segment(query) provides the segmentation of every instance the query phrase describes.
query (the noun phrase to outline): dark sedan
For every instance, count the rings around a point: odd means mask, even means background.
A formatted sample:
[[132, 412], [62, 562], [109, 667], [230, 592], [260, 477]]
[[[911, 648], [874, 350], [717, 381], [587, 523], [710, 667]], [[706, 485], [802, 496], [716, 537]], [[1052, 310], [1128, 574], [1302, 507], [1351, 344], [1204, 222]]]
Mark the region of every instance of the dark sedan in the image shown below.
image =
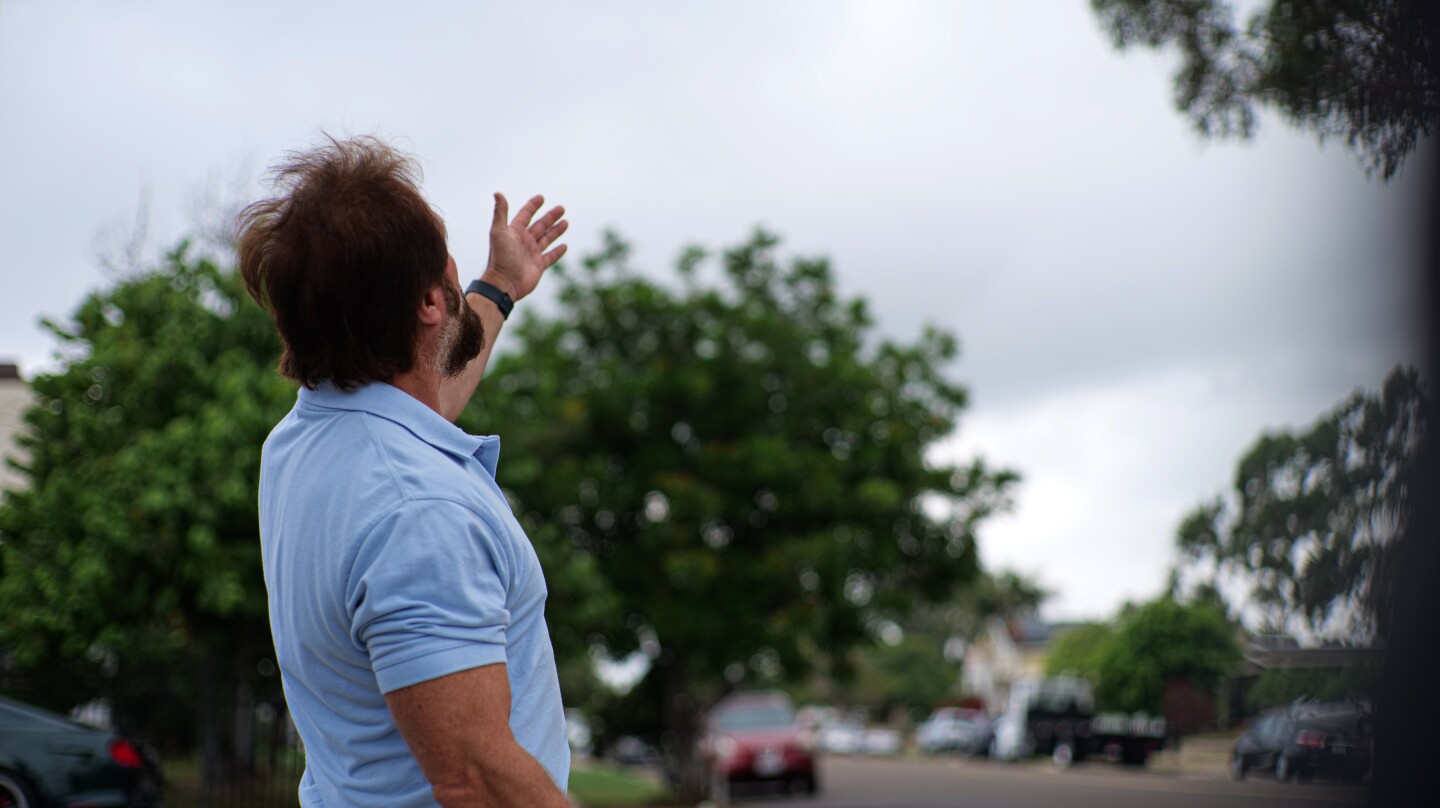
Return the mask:
[[69, 720], [62, 716], [0, 697], [0, 808], [39, 808], [43, 806], [88, 806], [92, 808], [141, 808], [160, 804], [161, 778], [154, 756], [145, 747], [111, 731], [98, 730]]
[[1267, 769], [1281, 782], [1321, 775], [1337, 777], [1353, 783], [1363, 780], [1370, 769], [1373, 722], [1369, 711], [1362, 705], [1349, 702], [1327, 703], [1311, 702], [1273, 709], [1260, 714], [1236, 743], [1230, 764], [1230, 774], [1236, 779], [1242, 779], [1249, 771]]

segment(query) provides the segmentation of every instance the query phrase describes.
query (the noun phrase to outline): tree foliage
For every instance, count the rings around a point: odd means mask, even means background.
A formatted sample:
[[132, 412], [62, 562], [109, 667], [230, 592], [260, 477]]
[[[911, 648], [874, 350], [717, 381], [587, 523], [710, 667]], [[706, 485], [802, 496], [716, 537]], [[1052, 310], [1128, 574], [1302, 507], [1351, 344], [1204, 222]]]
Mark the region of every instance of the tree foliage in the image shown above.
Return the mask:
[[1045, 664], [1048, 675], [1075, 674], [1088, 679], [1095, 687], [1097, 706], [1103, 710], [1160, 713], [1165, 682], [1182, 679], [1206, 690], [1217, 686], [1221, 678], [1231, 672], [1240, 655], [1233, 628], [1221, 610], [1205, 602], [1182, 603], [1168, 596], [1137, 607], [1127, 605], [1112, 622], [1081, 625], [1057, 637]]
[[1112, 641], [1103, 648], [1098, 671], [1097, 703], [1104, 709], [1129, 712], [1142, 711], [1157, 714], [1161, 709], [1164, 683], [1173, 680], [1186, 680], [1202, 689], [1213, 689], [1239, 660], [1239, 651], [1232, 627], [1221, 612], [1206, 604], [1187, 605], [1169, 598], [1162, 598], [1141, 607], [1121, 620]]
[[894, 645], [884, 641], [866, 650], [857, 661], [858, 673], [853, 686], [846, 688], [845, 704], [865, 706], [876, 716], [886, 716], [892, 708], [901, 707], [909, 710], [911, 714], [923, 717], [957, 688], [960, 671], [959, 662], [945, 658], [943, 643], [931, 636], [906, 632]]
[[1258, 711], [1304, 698], [1324, 701], [1376, 699], [1380, 677], [1380, 666], [1375, 663], [1351, 663], [1340, 669], [1270, 669], [1263, 672], [1245, 694], [1245, 705], [1249, 710]]
[[1055, 638], [1046, 657], [1046, 675], [1076, 675], [1088, 679], [1092, 685], [1097, 683], [1104, 658], [1117, 633], [1115, 625], [1107, 622], [1084, 623], [1066, 630]]
[[846, 650], [871, 640], [881, 619], [904, 614], [917, 603], [942, 599], [977, 572], [974, 529], [987, 515], [1007, 505], [1013, 475], [976, 462], [960, 468], [926, 462], [924, 450], [953, 431], [967, 394], [943, 375], [957, 351], [954, 338], [930, 328], [914, 345], [874, 340], [864, 302], [840, 298], [824, 259], [777, 259], [775, 237], [761, 233], [721, 255], [713, 282], [705, 251], [692, 247], [678, 260], [678, 285], [666, 286], [630, 271], [627, 246], [614, 236], [578, 270], [559, 278], [559, 311], [524, 317], [506, 334], [509, 353], [496, 361], [493, 380], [462, 417], [463, 426], [502, 434], [506, 451], [499, 478], [551, 575], [579, 565], [598, 572], [597, 609], [552, 621], [552, 630], [622, 655], [643, 644], [652, 653], [670, 729], [679, 739], [694, 730], [699, 708], [733, 684], [800, 676], [815, 662], [843, 668]]
[[273, 372], [279, 344], [267, 317], [249, 302], [234, 274], [188, 254], [183, 244], [156, 270], [131, 275], [85, 298], [67, 324], [45, 324], [60, 341], [59, 369], [32, 380], [35, 403], [25, 416], [26, 488], [8, 494], [0, 510], [0, 641], [13, 678], [29, 697], [63, 709], [98, 695], [110, 696], [120, 719], [151, 729], [166, 710], [193, 710], [197, 672], [254, 674], [258, 660], [271, 655], [257, 532], [255, 490], [261, 443], [293, 401], [294, 388]]
[[1207, 579], [1217, 590], [1227, 590], [1216, 582], [1234, 579], [1247, 590], [1239, 614], [1274, 630], [1303, 630], [1322, 638], [1361, 642], [1386, 629], [1385, 614], [1378, 608], [1387, 582], [1395, 536], [1409, 513], [1411, 467], [1424, 434], [1428, 401], [1417, 370], [1396, 368], [1387, 377], [1377, 395], [1357, 390], [1304, 431], [1263, 434], [1239, 461], [1231, 497], [1202, 505], [1186, 517], [1179, 530], [1178, 542], [1191, 573]]
[[1440, 77], [1435, 70], [1440, 37], [1420, 12], [1421, 0], [1310, 0], [1304, 3], [1275, 0], [1254, 13], [1242, 28], [1235, 11], [1223, 0], [1091, 0], [1091, 6], [1118, 47], [1177, 48], [1182, 61], [1175, 77], [1175, 104], [1203, 136], [1250, 136], [1255, 128], [1257, 107], [1272, 107], [1295, 125], [1312, 131], [1323, 141], [1339, 137], [1362, 159], [1368, 171], [1391, 179], [1421, 138], [1434, 132], [1440, 113]]

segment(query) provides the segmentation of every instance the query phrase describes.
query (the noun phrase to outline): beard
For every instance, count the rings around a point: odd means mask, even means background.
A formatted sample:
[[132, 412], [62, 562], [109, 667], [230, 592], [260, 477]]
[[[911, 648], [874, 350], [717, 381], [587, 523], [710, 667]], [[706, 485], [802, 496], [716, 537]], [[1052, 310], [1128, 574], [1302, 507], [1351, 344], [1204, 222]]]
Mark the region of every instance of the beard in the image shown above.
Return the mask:
[[447, 301], [455, 311], [453, 316], [447, 318], [437, 343], [435, 355], [436, 370], [447, 379], [459, 375], [466, 367], [486, 347], [483, 324], [478, 316], [455, 290], [446, 286], [444, 291]]

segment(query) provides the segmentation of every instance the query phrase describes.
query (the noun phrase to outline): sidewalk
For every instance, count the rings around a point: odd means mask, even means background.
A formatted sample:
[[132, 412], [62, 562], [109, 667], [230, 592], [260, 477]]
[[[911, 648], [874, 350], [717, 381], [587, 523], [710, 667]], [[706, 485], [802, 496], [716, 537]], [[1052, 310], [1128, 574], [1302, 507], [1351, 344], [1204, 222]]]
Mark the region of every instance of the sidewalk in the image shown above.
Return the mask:
[[1181, 739], [1179, 749], [1166, 749], [1152, 756], [1147, 767], [1152, 771], [1204, 779], [1228, 777], [1227, 766], [1234, 743], [1239, 734], [1238, 730], [1187, 736]]

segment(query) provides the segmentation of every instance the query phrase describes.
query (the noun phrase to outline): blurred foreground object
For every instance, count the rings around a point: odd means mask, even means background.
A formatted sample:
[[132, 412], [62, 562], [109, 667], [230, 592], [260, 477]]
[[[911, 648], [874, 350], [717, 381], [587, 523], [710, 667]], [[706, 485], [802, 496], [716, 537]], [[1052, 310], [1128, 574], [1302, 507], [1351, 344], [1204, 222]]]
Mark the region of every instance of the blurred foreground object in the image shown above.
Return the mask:
[[1257, 107], [1273, 107], [1294, 125], [1314, 132], [1322, 142], [1339, 138], [1362, 159], [1368, 173], [1392, 179], [1423, 137], [1434, 132], [1440, 113], [1440, 84], [1432, 52], [1440, 44], [1433, 29], [1418, 19], [1421, 7], [1432, 0], [1275, 0], [1254, 13], [1242, 29], [1235, 10], [1223, 0], [1091, 0], [1091, 6], [1118, 47], [1178, 48], [1182, 61], [1175, 77], [1175, 105], [1204, 137], [1250, 137], [1256, 127]]
[[0, 697], [0, 806], [7, 808], [38, 808], [49, 805], [88, 806], [95, 808], [144, 808], [161, 805], [162, 779], [153, 751], [112, 731], [94, 729], [69, 720], [61, 716]]

